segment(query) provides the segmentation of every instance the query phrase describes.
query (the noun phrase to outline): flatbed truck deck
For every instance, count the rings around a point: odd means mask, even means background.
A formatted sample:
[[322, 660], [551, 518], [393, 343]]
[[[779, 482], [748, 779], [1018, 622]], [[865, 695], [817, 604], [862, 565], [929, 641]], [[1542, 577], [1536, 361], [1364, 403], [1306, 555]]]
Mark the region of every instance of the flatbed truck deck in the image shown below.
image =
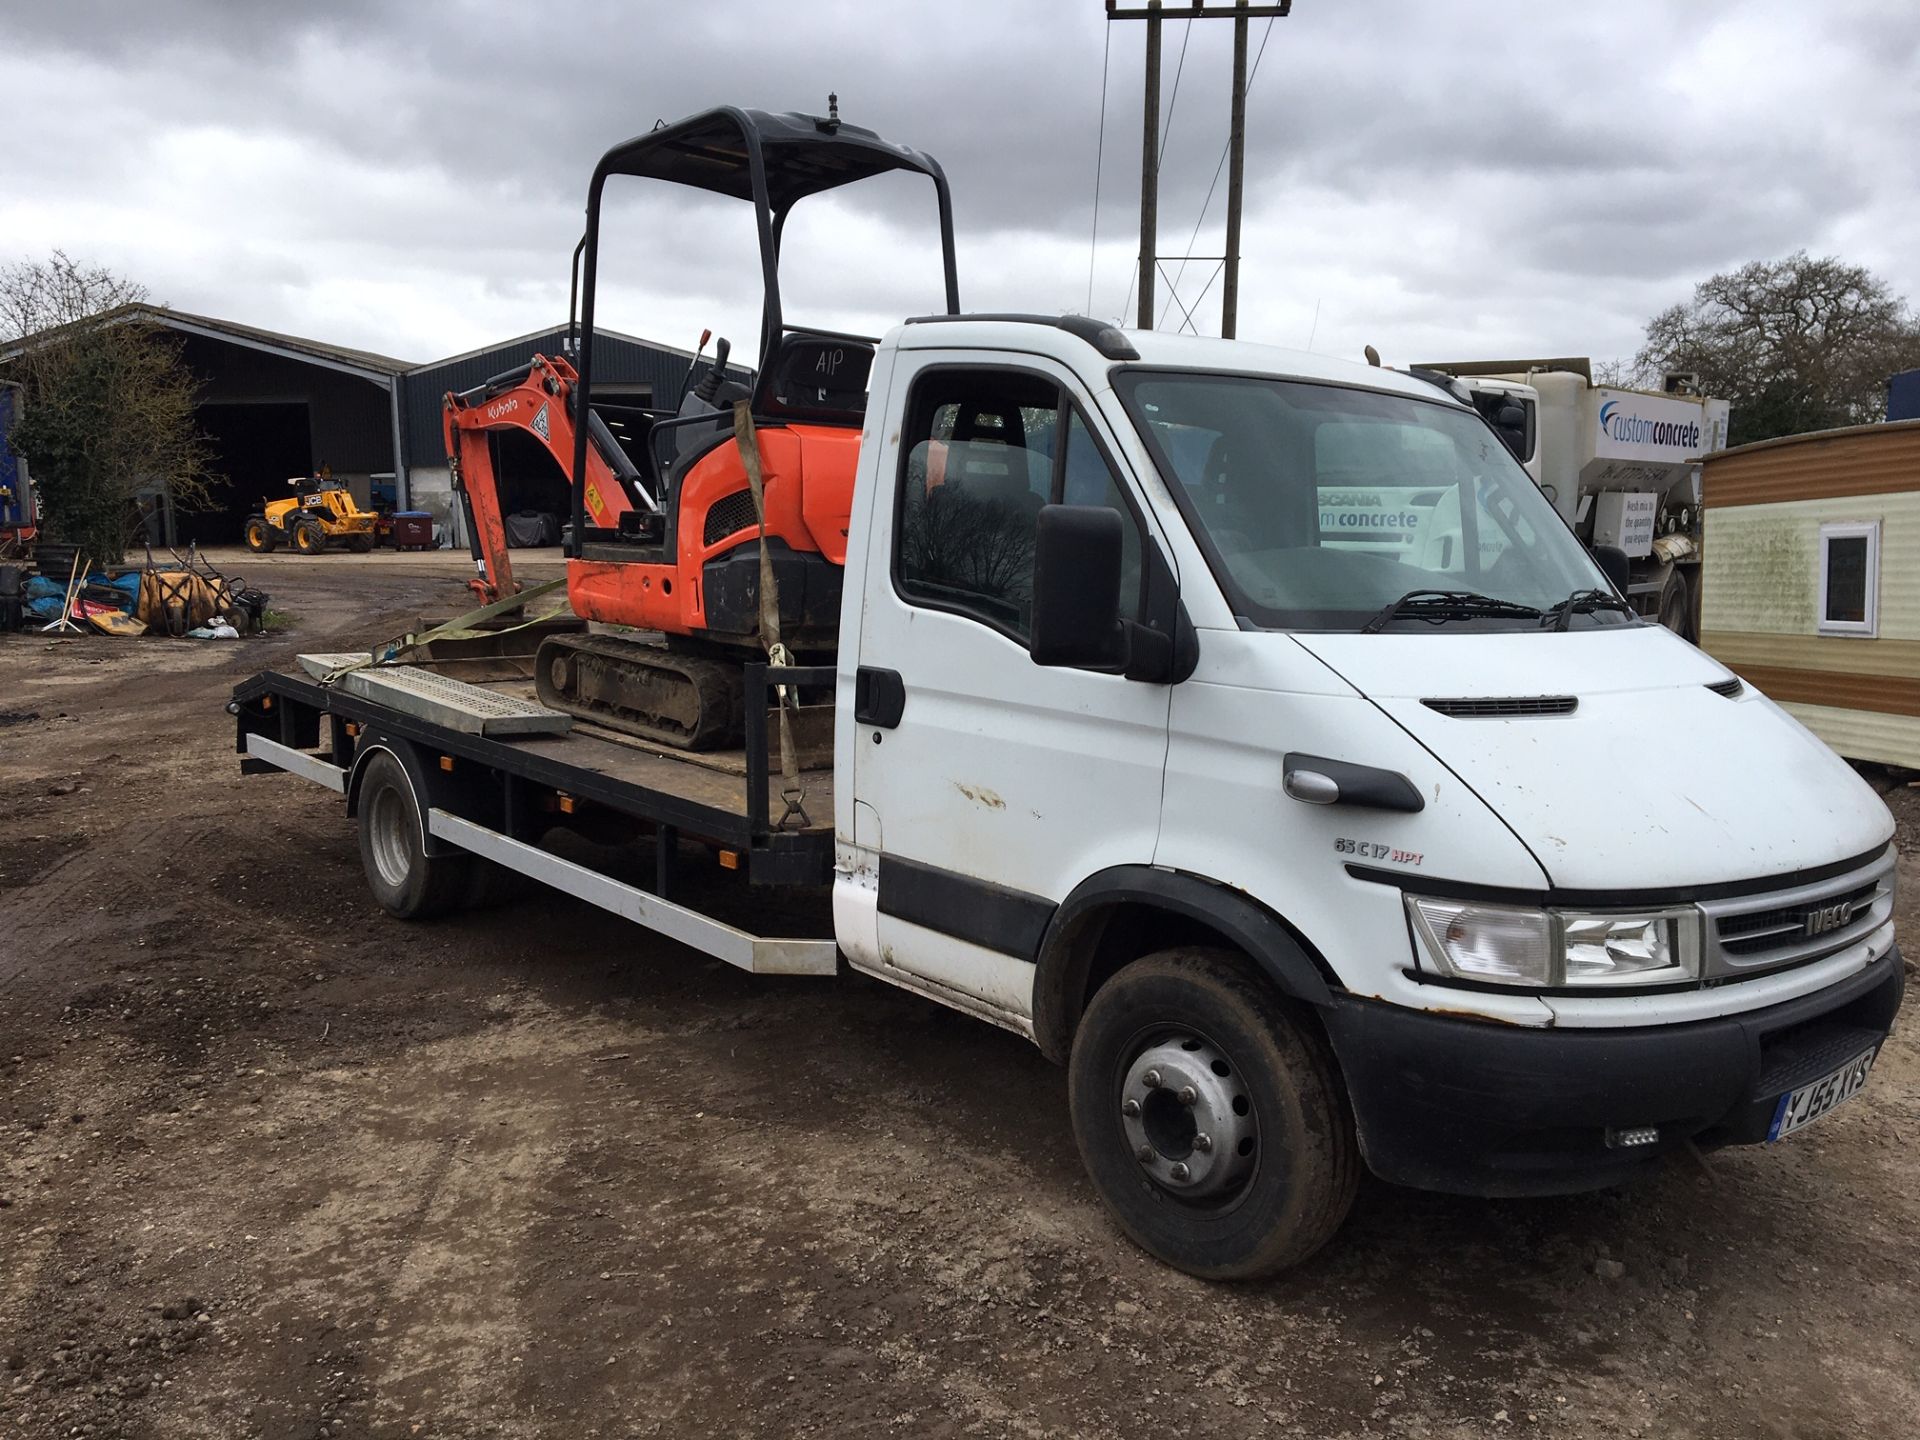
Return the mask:
[[[489, 735], [450, 724], [443, 699], [432, 707], [382, 703], [304, 674], [264, 672], [237, 685], [229, 705], [244, 773], [294, 773], [345, 797], [350, 815], [360, 817], [361, 785], [370, 757], [384, 751], [402, 770], [419, 812], [428, 864], [471, 856], [528, 876], [756, 974], [833, 974], [838, 958], [833, 940], [759, 935], [676, 899], [676, 857], [682, 839], [704, 842], [749, 885], [828, 892], [833, 876], [833, 778], [830, 768], [801, 772], [797, 809], [787, 810], [787, 784], [770, 752], [766, 706], [749, 704], [745, 744], [734, 751], [674, 754], [574, 718], [564, 733]], [[646, 889], [540, 848], [540, 837], [559, 823], [617, 840], [653, 840], [653, 882]], [[746, 666], [749, 697], [769, 697], [778, 685], [830, 685], [831, 668]], [[530, 686], [511, 678], [484, 683], [444, 681], [444, 693], [476, 715], [501, 693], [515, 697]]]

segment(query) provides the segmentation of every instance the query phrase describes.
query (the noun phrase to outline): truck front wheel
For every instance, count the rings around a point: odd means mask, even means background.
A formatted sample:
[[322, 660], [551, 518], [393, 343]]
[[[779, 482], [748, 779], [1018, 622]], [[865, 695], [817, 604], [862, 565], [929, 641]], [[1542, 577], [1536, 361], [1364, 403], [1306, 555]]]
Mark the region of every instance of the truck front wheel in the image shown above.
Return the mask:
[[464, 855], [429, 856], [425, 853], [420, 804], [402, 764], [384, 749], [371, 755], [360, 783], [357, 799], [359, 846], [365, 874], [376, 899], [394, 917], [422, 921], [441, 915], [461, 904], [469, 893], [471, 859]]
[[1222, 950], [1182, 948], [1154, 954], [1123, 969], [1096, 993], [1075, 1035], [1069, 1069], [1071, 1117], [1082, 1160], [1102, 1199], [1126, 1233], [1151, 1254], [1185, 1272], [1207, 1279], [1246, 1279], [1279, 1272], [1308, 1258], [1335, 1233], [1351, 1206], [1361, 1165], [1350, 1112], [1322, 1037], [1292, 1018], [1274, 990], [1238, 956]]

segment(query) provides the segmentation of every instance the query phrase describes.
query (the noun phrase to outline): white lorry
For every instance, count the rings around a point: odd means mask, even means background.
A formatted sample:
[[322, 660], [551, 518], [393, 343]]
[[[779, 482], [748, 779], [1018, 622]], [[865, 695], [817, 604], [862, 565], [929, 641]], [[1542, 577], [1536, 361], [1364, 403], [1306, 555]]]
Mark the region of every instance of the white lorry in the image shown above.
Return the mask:
[[[1416, 378], [1261, 347], [1025, 319], [905, 324], [878, 346], [849, 539], [835, 709], [831, 828], [772, 829], [765, 734], [744, 779], [589, 735], [492, 739], [382, 696], [270, 673], [240, 685], [232, 703], [251, 768], [290, 768], [346, 795], [378, 894], [402, 914], [428, 871], [484, 856], [749, 968], [823, 974], [844, 963], [1027, 1035], [1070, 1068], [1075, 1135], [1094, 1184], [1127, 1231], [1162, 1259], [1203, 1276], [1255, 1275], [1305, 1258], [1339, 1226], [1363, 1163], [1392, 1182], [1498, 1196], [1617, 1184], [1674, 1149], [1783, 1138], [1860, 1086], [1900, 1004], [1890, 816], [1867, 785], [1775, 706], [1690, 645], [1617, 609], [1598, 569], [1478, 414]], [[591, 807], [670, 847], [676, 834], [707, 836], [756, 877], [831, 889], [833, 939], [767, 939], [543, 851], [538, 824]], [[924, 460], [944, 444], [948, 475], [1028, 540], [1029, 561], [972, 592], [901, 548], [928, 496]], [[1416, 558], [1387, 560], [1319, 525], [1322, 492], [1404, 488], [1414, 478], [1444, 516]], [[1024, 409], [1025, 447], [982, 441], [964, 481], [949, 433], [957, 405]]]
[[[1892, 817], [1854, 772], [1765, 697], [1630, 606], [1476, 408], [1420, 377], [1249, 344], [1120, 331], [1083, 317], [961, 315], [949, 267], [949, 313], [904, 323], [876, 342], [830, 336], [832, 353], [865, 382], [811, 391], [805, 428], [776, 407], [792, 367], [762, 362], [755, 399], [694, 388], [677, 423], [747, 457], [793, 443], [850, 461], [844, 511], [812, 511], [837, 546], [831, 659], [744, 666], [740, 750], [680, 753], [540, 709], [503, 636], [469, 665], [429, 645], [373, 657], [305, 657], [302, 673], [256, 675], [230, 698], [245, 771], [292, 771], [343, 796], [373, 894], [396, 918], [422, 920], [486, 891], [489, 865], [556, 887], [652, 932], [769, 977], [857, 970], [1027, 1036], [1068, 1070], [1073, 1133], [1094, 1187], [1124, 1230], [1154, 1255], [1201, 1277], [1247, 1277], [1298, 1263], [1334, 1235], [1364, 1168], [1391, 1182], [1482, 1195], [1557, 1194], [1619, 1184], [1679, 1152], [1787, 1138], [1861, 1088], [1901, 1005]], [[854, 147], [836, 119], [726, 113], [745, 141], [673, 155], [674, 172], [767, 197], [788, 177], [844, 179], [825, 162]], [[578, 608], [647, 534], [576, 537], [568, 578]], [[831, 721], [818, 769], [771, 759], [770, 722]], [[582, 356], [591, 356], [594, 218], [600, 178], [673, 130], [609, 153], [590, 193]], [[630, 861], [553, 838], [571, 827], [652, 854], [651, 882], [637, 884]], [[671, 503], [689, 473], [684, 455], [637, 479]], [[698, 888], [681, 888], [696, 848], [715, 856]], [[759, 132], [783, 135], [785, 171], [756, 149]], [[702, 527], [689, 522], [675, 543], [698, 556]], [[761, 227], [770, 291], [778, 230]]]
[[1616, 548], [1628, 557], [1630, 573], [1626, 591], [1637, 610], [1692, 640], [1696, 638], [1702, 534], [1701, 459], [1726, 445], [1730, 402], [1690, 393], [1687, 377], [1675, 375], [1663, 393], [1593, 383], [1590, 360], [1551, 360], [1443, 363], [1415, 368], [1454, 377], [1577, 534], [1590, 546]]

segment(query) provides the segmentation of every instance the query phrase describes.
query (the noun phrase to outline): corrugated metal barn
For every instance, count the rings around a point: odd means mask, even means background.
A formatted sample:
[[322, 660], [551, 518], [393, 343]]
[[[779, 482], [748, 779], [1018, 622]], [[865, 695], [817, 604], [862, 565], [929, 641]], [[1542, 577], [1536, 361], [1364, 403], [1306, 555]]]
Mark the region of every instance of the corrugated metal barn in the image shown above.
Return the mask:
[[[183, 363], [200, 384], [195, 418], [212, 449], [211, 509], [174, 511], [164, 492], [151, 497], [162, 515], [162, 537], [174, 543], [238, 544], [246, 515], [267, 499], [289, 495], [288, 478], [307, 476], [324, 465], [365, 505], [375, 480], [391, 476], [401, 434], [400, 378], [411, 366], [394, 358], [150, 304], [132, 304], [102, 314], [96, 324], [136, 322], [155, 325], [177, 337]], [[34, 341], [29, 337], [0, 353], [0, 365]]]
[[[182, 359], [201, 385], [196, 418], [213, 449], [213, 508], [176, 511], [158, 495], [167, 539], [172, 543], [238, 544], [246, 514], [290, 493], [287, 481], [327, 467], [362, 503], [429, 511], [449, 543], [466, 543], [452, 499], [441, 421], [443, 398], [525, 365], [534, 354], [564, 355], [567, 327], [560, 325], [424, 365], [156, 305], [140, 304], [105, 313], [100, 323], [139, 319], [177, 335]], [[638, 462], [652, 411], [676, 407], [695, 357], [687, 351], [604, 330], [595, 336], [593, 406]], [[516, 432], [494, 439], [504, 512], [541, 511], [564, 516], [570, 509], [566, 471], [530, 437]], [[0, 351], [0, 368], [32, 339]], [[695, 382], [712, 367], [703, 359], [691, 374]], [[745, 381], [752, 372], [730, 365], [728, 373]]]
[[[526, 365], [533, 355], [563, 355], [568, 331], [563, 324], [412, 369], [404, 375], [404, 489], [410, 507], [432, 513], [454, 543], [466, 543], [453, 502], [442, 428], [442, 404], [448, 391], [464, 391]], [[595, 332], [593, 405], [638, 463], [649, 412], [676, 407], [694, 359], [691, 352], [614, 332]], [[531, 437], [515, 432], [495, 438], [495, 464], [505, 512], [540, 511], [563, 515], [568, 512], [566, 472]], [[703, 358], [691, 374], [695, 381], [712, 367]], [[729, 373], [743, 380], [751, 375], [745, 368], [729, 365]]]

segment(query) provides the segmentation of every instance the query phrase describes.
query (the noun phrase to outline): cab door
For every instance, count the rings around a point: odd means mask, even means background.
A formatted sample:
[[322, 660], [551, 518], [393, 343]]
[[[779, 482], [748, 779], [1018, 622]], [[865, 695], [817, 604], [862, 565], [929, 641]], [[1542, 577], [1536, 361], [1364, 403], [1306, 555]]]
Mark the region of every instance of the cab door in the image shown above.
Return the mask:
[[864, 967], [1022, 1030], [1030, 1030], [1035, 959], [1054, 909], [1082, 879], [1110, 865], [1151, 863], [1158, 829], [1172, 687], [1089, 670], [1039, 667], [1028, 655], [1037, 513], [1046, 503], [1107, 504], [1123, 513], [1126, 550], [1123, 615], [1139, 617], [1151, 571], [1170, 577], [1166, 551], [1095, 407], [1066, 367], [1036, 356], [984, 359], [976, 352], [904, 351], [899, 356], [891, 393], [904, 396], [877, 466], [859, 639], [853, 757], [855, 849], [877, 863], [877, 946]]

